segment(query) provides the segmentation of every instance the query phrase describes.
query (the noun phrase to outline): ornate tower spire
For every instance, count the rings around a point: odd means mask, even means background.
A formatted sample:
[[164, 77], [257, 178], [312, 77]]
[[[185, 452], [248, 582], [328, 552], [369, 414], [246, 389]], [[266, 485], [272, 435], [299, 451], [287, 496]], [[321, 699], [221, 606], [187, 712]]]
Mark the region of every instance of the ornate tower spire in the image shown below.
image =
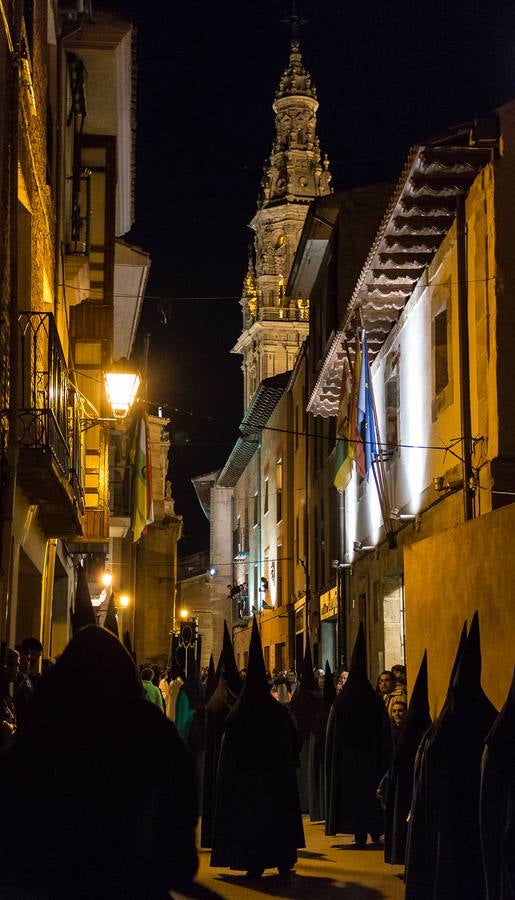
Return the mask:
[[276, 132], [269, 160], [263, 169], [262, 190], [257, 212], [249, 226], [254, 230], [255, 266], [250, 262], [243, 290], [243, 331], [233, 351], [243, 355], [245, 410], [262, 379], [292, 369], [301, 345], [309, 330], [309, 309], [306, 301], [291, 302], [285, 294], [285, 289], [309, 203], [315, 198], [330, 193], [331, 177], [327, 155], [322, 162], [316, 127], [318, 104], [315, 88], [302, 60], [298, 33], [303, 21], [298, 15], [295, 4], [288, 22], [291, 29], [291, 43], [288, 63], [281, 76], [273, 105]]

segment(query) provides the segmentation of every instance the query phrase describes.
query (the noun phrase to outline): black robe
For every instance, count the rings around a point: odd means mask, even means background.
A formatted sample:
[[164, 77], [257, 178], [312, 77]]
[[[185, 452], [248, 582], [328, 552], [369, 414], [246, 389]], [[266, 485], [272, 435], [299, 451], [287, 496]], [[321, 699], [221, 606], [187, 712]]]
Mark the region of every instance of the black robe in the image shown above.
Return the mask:
[[311, 812], [310, 802], [317, 803], [315, 785], [310, 782], [310, 776], [314, 775], [313, 768], [313, 763], [310, 757], [310, 747], [316, 720], [322, 705], [322, 693], [314, 676], [309, 641], [306, 648], [299, 684], [290, 702], [290, 709], [302, 738], [302, 746], [299, 756], [299, 765], [297, 769], [297, 778], [301, 808], [303, 813]]
[[216, 784], [216, 776], [225, 721], [240, 691], [241, 683], [234, 658], [234, 654], [227, 627], [224, 622], [224, 642], [220, 661], [218, 681], [213, 693], [205, 708], [205, 742], [202, 800], [201, 847], [211, 848]]
[[484, 900], [485, 889], [481, 858], [479, 827], [479, 801], [480, 767], [484, 741], [497, 713], [482, 690], [480, 682], [481, 664], [478, 617], [476, 612], [460, 659], [451, 691], [439, 717], [426, 734], [417, 775], [416, 793], [412, 807], [406, 874], [406, 900]]
[[487, 738], [482, 761], [480, 818], [482, 850], [488, 900], [515, 900], [515, 671], [507, 699]]
[[272, 697], [267, 682], [258, 629], [254, 618], [246, 679], [240, 695], [226, 719], [218, 771], [211, 865], [259, 873], [266, 868], [290, 869], [297, 860], [297, 848], [305, 846], [295, 773], [296, 747], [296, 730], [288, 710]]
[[333, 677], [328, 662], [326, 662], [324, 687], [322, 701], [315, 718], [309, 741], [308, 799], [309, 803], [309, 813], [311, 821], [321, 821], [325, 819], [325, 751], [327, 724], [331, 708], [336, 696], [336, 690]]
[[385, 782], [385, 822], [384, 845], [385, 862], [392, 864], [404, 864], [405, 860], [407, 833], [407, 819], [411, 805], [415, 759], [417, 750], [424, 735], [431, 724], [428, 699], [427, 664], [427, 655], [425, 652], [414, 686], [406, 718], [402, 724], [399, 738]]
[[326, 834], [381, 835], [384, 829], [383, 812], [376, 795], [377, 788], [388, 767], [391, 751], [391, 735], [389, 719], [383, 700], [375, 691], [369, 681], [366, 672], [365, 633], [361, 623], [353, 653], [348, 679], [333, 703], [328, 721], [326, 743]]
[[[193, 768], [190, 756], [172, 723], [153, 705], [142, 697], [141, 684], [130, 656], [114, 636], [96, 625], [79, 630], [52, 669], [42, 677], [32, 725], [20, 735], [0, 758], [0, 792], [3, 814], [0, 818], [0, 886], [18, 897], [15, 888], [27, 896], [47, 896], [57, 900], [123, 900], [160, 897], [173, 887], [186, 893], [198, 866], [195, 845], [196, 807]], [[27, 810], [36, 810], [36, 825], [27, 828]]]

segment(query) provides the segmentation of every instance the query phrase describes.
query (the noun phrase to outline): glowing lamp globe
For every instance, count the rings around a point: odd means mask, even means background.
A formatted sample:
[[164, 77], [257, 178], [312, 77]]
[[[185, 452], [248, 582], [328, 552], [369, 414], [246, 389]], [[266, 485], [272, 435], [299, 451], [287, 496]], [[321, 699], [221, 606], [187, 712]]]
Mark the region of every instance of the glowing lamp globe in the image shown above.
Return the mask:
[[105, 373], [105, 381], [107, 397], [112, 408], [113, 416], [117, 419], [122, 419], [126, 417], [133, 403], [138, 391], [141, 379], [139, 374], [126, 359], [123, 358], [112, 365], [110, 371]]

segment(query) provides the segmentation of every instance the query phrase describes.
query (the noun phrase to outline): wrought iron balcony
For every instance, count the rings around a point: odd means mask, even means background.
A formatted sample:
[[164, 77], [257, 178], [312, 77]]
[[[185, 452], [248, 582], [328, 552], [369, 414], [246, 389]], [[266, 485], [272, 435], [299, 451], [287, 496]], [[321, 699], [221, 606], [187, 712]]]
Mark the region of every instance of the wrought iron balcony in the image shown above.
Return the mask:
[[82, 479], [79, 396], [71, 381], [53, 315], [38, 311], [29, 311], [18, 314], [20, 403], [17, 415], [19, 454], [18, 478], [20, 486], [30, 502], [39, 506], [38, 518], [46, 537], [70, 537], [82, 534], [79, 515], [84, 512]]

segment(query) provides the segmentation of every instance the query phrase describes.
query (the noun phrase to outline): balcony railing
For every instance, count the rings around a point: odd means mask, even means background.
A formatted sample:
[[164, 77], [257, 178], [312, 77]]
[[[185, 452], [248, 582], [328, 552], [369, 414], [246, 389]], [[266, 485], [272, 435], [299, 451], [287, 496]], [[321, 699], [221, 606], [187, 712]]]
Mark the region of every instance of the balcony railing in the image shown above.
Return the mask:
[[[54, 537], [80, 533], [77, 513], [83, 511], [83, 500], [80, 427], [80, 407], [78, 394], [71, 382], [53, 314], [37, 311], [29, 311], [18, 314], [20, 403], [17, 415], [20, 456], [19, 478], [22, 488], [32, 503], [41, 504], [40, 516], [45, 532], [54, 534], [52, 528], [60, 531]], [[45, 516], [49, 521], [45, 529]]]

